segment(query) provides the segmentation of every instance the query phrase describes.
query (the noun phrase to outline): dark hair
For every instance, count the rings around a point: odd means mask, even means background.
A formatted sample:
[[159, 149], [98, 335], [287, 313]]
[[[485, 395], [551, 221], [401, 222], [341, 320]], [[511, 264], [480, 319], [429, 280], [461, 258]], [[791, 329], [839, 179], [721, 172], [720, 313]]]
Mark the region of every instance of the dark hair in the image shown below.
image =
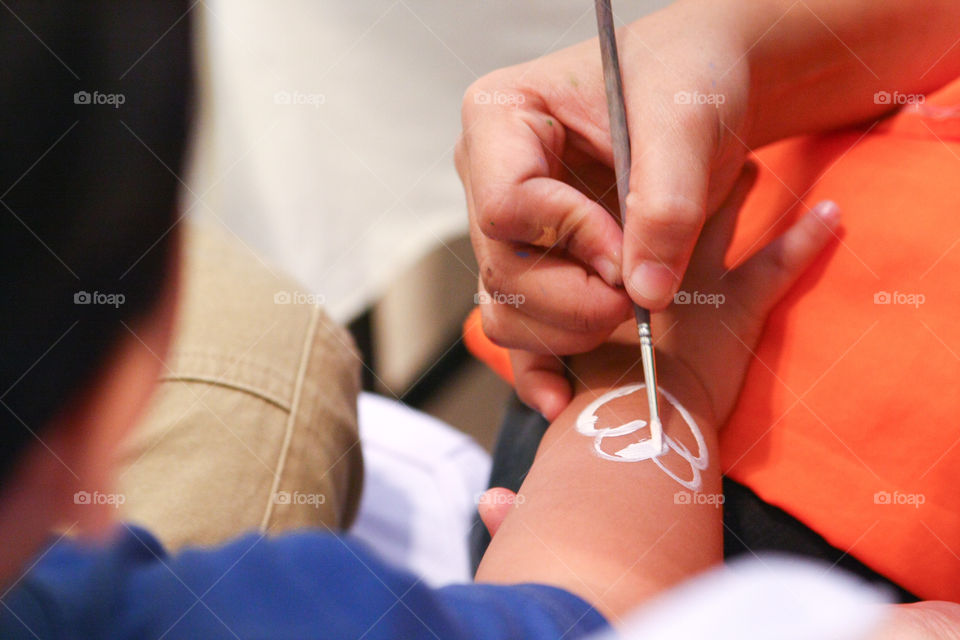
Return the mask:
[[5, 477], [26, 445], [39, 438], [55, 413], [95, 379], [120, 337], [153, 307], [166, 282], [176, 235], [178, 179], [187, 131], [187, 109], [191, 69], [188, 3], [171, 0], [7, 1], [0, 13], [0, 303], [0, 477]]

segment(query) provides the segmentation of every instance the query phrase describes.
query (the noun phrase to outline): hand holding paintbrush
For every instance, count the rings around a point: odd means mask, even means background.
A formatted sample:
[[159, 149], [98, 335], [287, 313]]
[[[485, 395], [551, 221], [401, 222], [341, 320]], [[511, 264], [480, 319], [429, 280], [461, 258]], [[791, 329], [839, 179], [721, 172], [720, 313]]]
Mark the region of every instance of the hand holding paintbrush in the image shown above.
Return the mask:
[[[595, 0], [595, 4], [606, 94], [607, 98], [617, 188], [619, 200], [619, 212], [618, 221], [623, 228], [627, 210], [626, 201], [629, 190], [631, 163], [630, 142], [623, 88], [612, 10], [610, 0]], [[634, 303], [633, 307], [640, 339], [644, 375], [650, 419], [651, 441], [655, 450], [664, 451], [663, 435], [659, 408], [655, 358], [649, 310]]]

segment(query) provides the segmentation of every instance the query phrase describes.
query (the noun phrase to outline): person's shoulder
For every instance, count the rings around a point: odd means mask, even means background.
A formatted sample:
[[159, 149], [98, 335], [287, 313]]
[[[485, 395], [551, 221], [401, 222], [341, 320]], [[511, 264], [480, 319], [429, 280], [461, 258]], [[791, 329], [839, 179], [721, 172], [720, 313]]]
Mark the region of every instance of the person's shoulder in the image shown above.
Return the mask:
[[439, 591], [446, 600], [453, 603], [461, 613], [461, 623], [478, 625], [486, 631], [465, 637], [488, 639], [521, 637], [528, 638], [562, 638], [568, 640], [590, 636], [609, 627], [609, 623], [600, 612], [580, 597], [561, 588], [543, 584], [500, 585], [472, 583], [445, 587]]
[[108, 545], [93, 546], [61, 537], [43, 551], [32, 570], [2, 599], [6, 607], [0, 611], [0, 637], [44, 637], [62, 632], [82, 636], [194, 638], [268, 637], [309, 637], [321, 629], [326, 637], [407, 638], [487, 639], [579, 637], [607, 623], [578, 597], [556, 588], [534, 585], [509, 586], [461, 585], [435, 589], [407, 571], [389, 565], [361, 542], [347, 536], [306, 530], [273, 537], [253, 532], [214, 548], [188, 548], [169, 555], [148, 531], [126, 526]]
[[110, 612], [126, 573], [142, 567], [162, 563], [168, 555], [159, 541], [146, 530], [133, 526], [122, 526], [106, 541], [93, 542], [71, 537], [68, 530], [51, 537], [22, 575], [6, 587], [0, 610], [0, 638], [56, 637], [61, 629], [75, 629], [78, 634], [93, 635], [110, 617]]

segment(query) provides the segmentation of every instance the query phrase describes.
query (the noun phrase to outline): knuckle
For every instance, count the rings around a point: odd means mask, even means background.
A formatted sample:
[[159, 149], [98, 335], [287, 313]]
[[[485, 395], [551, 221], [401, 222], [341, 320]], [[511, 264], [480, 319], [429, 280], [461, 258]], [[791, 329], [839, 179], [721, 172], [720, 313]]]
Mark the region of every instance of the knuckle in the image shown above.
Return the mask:
[[486, 74], [473, 82], [465, 91], [461, 105], [461, 110], [464, 120], [468, 119], [479, 107], [488, 106], [499, 106], [491, 99], [491, 93], [498, 88], [502, 89], [510, 84], [510, 80], [507, 76], [507, 70], [501, 69]]
[[563, 216], [557, 229], [557, 247], [566, 250], [575, 250], [583, 246], [584, 231], [588, 230], [591, 208], [589, 204], [581, 203], [571, 209]]
[[536, 340], [522, 324], [518, 326], [507, 317], [505, 312], [497, 308], [500, 305], [481, 305], [481, 326], [484, 333], [491, 342], [500, 347], [508, 349], [534, 349]]
[[504, 324], [495, 309], [490, 305], [481, 305], [481, 326], [486, 337], [497, 346], [509, 348], [508, 339]]
[[463, 179], [466, 177], [466, 170], [468, 163], [468, 153], [466, 140], [464, 134], [461, 134], [458, 138], [454, 150], [454, 164], [460, 178]]
[[641, 205], [639, 220], [642, 237], [649, 237], [658, 245], [653, 248], [657, 251], [664, 250], [670, 258], [677, 257], [669, 253], [689, 250], [686, 244], [697, 237], [705, 221], [706, 213], [703, 207], [689, 199], [675, 195], [660, 195], [648, 200]]
[[612, 320], [607, 310], [603, 308], [588, 296], [578, 296], [572, 313], [572, 329], [576, 332], [582, 334], [592, 334], [611, 330], [615, 324]]
[[772, 251], [767, 256], [767, 261], [768, 269], [771, 273], [771, 275], [775, 275], [787, 272], [790, 268], [790, 262], [783, 251]]
[[469, 117], [469, 115], [479, 102], [478, 97], [485, 92], [484, 84], [488, 80], [486, 75], [472, 82], [465, 91], [462, 99], [461, 108], [461, 112], [465, 120]]
[[517, 220], [517, 205], [514, 191], [511, 187], [499, 184], [488, 184], [478, 187], [476, 196], [477, 218], [483, 232], [489, 237], [499, 239], [509, 239], [509, 234], [514, 231], [515, 224]]
[[648, 224], [656, 226], [690, 228], [698, 228], [703, 222], [705, 218], [705, 209], [688, 198], [679, 195], [669, 194], [660, 194], [645, 200], [641, 214], [644, 221]]
[[512, 289], [512, 279], [508, 273], [502, 268], [492, 256], [486, 255], [479, 261], [480, 277], [483, 288], [490, 292], [495, 292], [507, 294], [515, 293]]

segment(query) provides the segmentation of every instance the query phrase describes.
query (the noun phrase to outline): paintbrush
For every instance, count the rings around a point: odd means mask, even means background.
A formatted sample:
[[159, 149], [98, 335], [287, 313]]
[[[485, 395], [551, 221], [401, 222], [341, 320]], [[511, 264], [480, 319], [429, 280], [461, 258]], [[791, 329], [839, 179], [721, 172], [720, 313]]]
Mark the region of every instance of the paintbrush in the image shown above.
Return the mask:
[[[629, 188], [631, 161], [630, 143], [626, 115], [626, 111], [612, 9], [610, 0], [595, 0], [603, 72], [609, 116], [615, 174], [619, 199], [619, 216], [615, 216], [622, 229], [626, 212], [626, 200]], [[649, 408], [651, 439], [654, 450], [664, 451], [663, 432], [659, 409], [654, 347], [653, 345], [649, 310], [634, 304], [634, 310], [641, 347], [642, 362]]]

